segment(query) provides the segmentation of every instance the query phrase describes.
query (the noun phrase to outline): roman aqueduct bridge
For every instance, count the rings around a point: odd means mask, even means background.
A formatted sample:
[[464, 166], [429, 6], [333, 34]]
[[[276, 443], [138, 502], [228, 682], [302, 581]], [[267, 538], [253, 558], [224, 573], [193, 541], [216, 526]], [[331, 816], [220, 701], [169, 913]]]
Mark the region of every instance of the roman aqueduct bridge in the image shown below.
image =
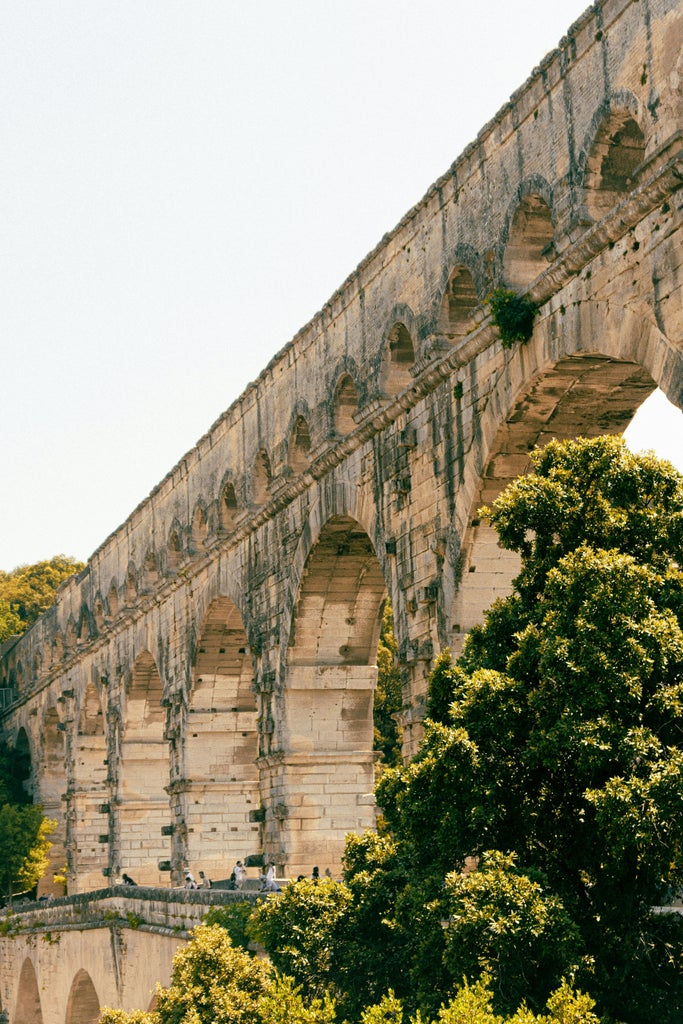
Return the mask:
[[[495, 596], [506, 592], [516, 567], [476, 511], [528, 465], [528, 450], [554, 438], [621, 431], [655, 385], [683, 408], [682, 193], [683, 10], [679, 0], [604, 0], [585, 14], [441, 179], [361, 263], [326, 304], [93, 555], [84, 571], [61, 587], [55, 606], [21, 639], [5, 646], [0, 663], [3, 733], [26, 756], [33, 795], [59, 823], [53, 863], [67, 866], [69, 894], [99, 889], [127, 871], [144, 885], [176, 885], [186, 864], [221, 878], [237, 857], [262, 853], [288, 875], [339, 864], [346, 832], [373, 826], [373, 693], [381, 608], [391, 598], [403, 680], [405, 753], [419, 740], [429, 662], [443, 645], [455, 648]], [[532, 338], [504, 350], [484, 299], [493, 287], [503, 285], [526, 294], [540, 306]], [[2, 993], [3, 1007], [14, 1008], [12, 985]]]

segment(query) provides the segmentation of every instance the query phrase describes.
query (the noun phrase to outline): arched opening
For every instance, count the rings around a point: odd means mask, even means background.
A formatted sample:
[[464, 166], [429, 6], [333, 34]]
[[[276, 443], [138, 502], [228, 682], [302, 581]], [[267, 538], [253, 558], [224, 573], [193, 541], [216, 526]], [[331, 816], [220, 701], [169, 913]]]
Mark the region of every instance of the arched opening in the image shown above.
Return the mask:
[[[72, 617], [70, 617], [67, 626], [65, 634], [65, 643], [67, 651], [73, 652], [77, 645], [78, 631], [75, 623]], [[20, 689], [23, 675], [23, 670], [19, 664], [18, 670]]]
[[192, 530], [192, 544], [195, 551], [199, 552], [204, 549], [208, 536], [208, 524], [206, 515], [204, 511], [201, 507], [197, 507], [193, 517]]
[[34, 781], [33, 779], [31, 754], [28, 736], [23, 726], [18, 733], [14, 745], [14, 757], [12, 763], [14, 775], [13, 785], [16, 789], [18, 797], [29, 802], [33, 802]]
[[309, 463], [309, 454], [311, 446], [311, 441], [310, 430], [306, 419], [302, 416], [298, 416], [291, 434], [288, 449], [288, 456], [289, 466], [295, 474], [299, 474], [305, 471]]
[[157, 562], [154, 551], [150, 550], [146, 555], [143, 566], [143, 586], [146, 591], [150, 591], [154, 589], [158, 583], [159, 577]]
[[530, 195], [522, 199], [513, 216], [503, 260], [504, 277], [507, 285], [514, 290], [520, 290], [527, 287], [534, 279], [546, 269], [554, 257], [553, 236], [553, 227], [550, 210], [545, 200], [539, 195]]
[[96, 1024], [100, 1016], [100, 1010], [99, 999], [90, 975], [81, 968], [76, 975], [72, 983], [68, 999], [65, 1024]]
[[473, 315], [479, 304], [479, 300], [472, 276], [469, 270], [463, 266], [458, 266], [452, 271], [441, 305], [439, 319], [439, 332], [452, 340], [456, 340], [466, 335], [473, 325]]
[[130, 608], [134, 606], [137, 600], [137, 584], [134, 567], [130, 566], [127, 573], [125, 587], [125, 595], [126, 607]]
[[118, 614], [119, 608], [118, 590], [115, 581], [112, 581], [110, 585], [108, 596], [108, 608], [110, 617], [113, 618]]
[[670, 460], [679, 471], [683, 473], [683, 411], [671, 402], [660, 389], [656, 388], [640, 406], [624, 433], [624, 438], [630, 450], [636, 452], [654, 450], [659, 458]]
[[16, 1006], [14, 1014], [12, 1018], [13, 1024], [43, 1024], [43, 1018], [40, 994], [35, 971], [32, 961], [27, 958], [23, 962], [19, 978]]
[[603, 123], [596, 135], [586, 163], [584, 185], [586, 192], [586, 204], [590, 215], [596, 220], [602, 219], [610, 209], [635, 187], [636, 168], [644, 159], [646, 143], [645, 137], [640, 127], [633, 117], [624, 111], [612, 113]]
[[189, 863], [205, 871], [210, 876], [222, 878], [235, 860], [262, 850], [256, 811], [260, 805], [257, 768], [258, 744], [256, 699], [252, 691], [253, 667], [242, 618], [236, 606], [227, 597], [218, 597], [209, 605], [199, 636], [185, 740], [185, 822], [187, 829], [187, 851]]
[[62, 884], [55, 884], [53, 880], [54, 874], [63, 875], [67, 863], [65, 805], [63, 798], [67, 791], [66, 756], [64, 737], [64, 724], [60, 722], [58, 710], [53, 706], [47, 712], [43, 721], [42, 738], [38, 776], [39, 793], [37, 801], [42, 805], [45, 816], [58, 822], [56, 830], [50, 838], [52, 846], [48, 854], [48, 867], [37, 888], [37, 895], [63, 895]]
[[104, 628], [105, 622], [105, 612], [103, 603], [101, 598], [97, 597], [94, 604], [93, 614], [96, 627], [99, 632]]
[[410, 371], [415, 361], [415, 353], [412, 339], [410, 333], [403, 323], [396, 323], [388, 333], [383, 356], [382, 377], [382, 390], [387, 394], [392, 396], [397, 394], [412, 383], [413, 379]]
[[108, 862], [109, 820], [109, 804], [107, 778], [107, 749], [103, 710], [100, 696], [94, 683], [89, 682], [81, 699], [74, 745], [74, 782], [71, 795], [70, 809], [73, 816], [75, 835], [75, 851], [72, 856], [73, 889], [80, 892], [99, 888], [102, 884], [102, 868]]
[[271, 472], [270, 461], [265, 451], [260, 451], [257, 455], [254, 462], [252, 477], [253, 498], [254, 504], [259, 505], [265, 504], [270, 498], [269, 489], [271, 479]]
[[477, 511], [482, 505], [491, 505], [500, 492], [519, 475], [530, 471], [529, 451], [553, 440], [621, 432], [631, 420], [635, 411], [655, 387], [647, 371], [634, 363], [597, 355], [578, 354], [564, 357], [517, 401], [494, 439], [471, 509], [461, 553], [461, 576], [450, 613], [450, 647], [459, 654], [466, 632], [483, 619], [484, 612], [496, 598], [508, 595], [520, 565], [518, 554], [499, 547], [497, 533], [487, 522], [478, 518]]
[[94, 635], [94, 631], [91, 630], [91, 619], [89, 611], [87, 607], [83, 606], [81, 610], [78, 629], [78, 643], [80, 644], [87, 643]]
[[169, 784], [169, 756], [168, 745], [164, 738], [165, 712], [162, 706], [162, 683], [155, 663], [150, 653], [145, 651], [138, 656], [126, 685], [124, 714], [119, 771], [117, 868], [128, 873], [140, 884], [166, 884], [165, 876], [158, 870], [158, 862], [170, 858], [170, 842], [161, 832], [170, 825], [169, 799], [165, 789]]
[[53, 655], [51, 663], [53, 666], [61, 663], [64, 657], [65, 646], [64, 639], [61, 633], [57, 632], [55, 635], [52, 649]]
[[346, 833], [374, 826], [375, 817], [374, 799], [373, 698], [377, 677], [377, 655], [382, 609], [387, 590], [371, 540], [357, 521], [342, 515], [328, 520], [307, 560], [295, 609], [287, 658], [281, 787], [286, 814], [268, 820], [267, 846], [289, 874], [309, 873], [315, 863], [339, 871]]
[[46, 639], [43, 643], [43, 662], [47, 670], [52, 666], [54, 657], [54, 650], [52, 640]]
[[167, 550], [167, 556], [168, 566], [171, 571], [176, 571], [180, 566], [182, 562], [182, 547], [179, 534], [177, 530], [173, 530], [169, 538]]
[[354, 415], [358, 410], [358, 397], [355, 385], [350, 375], [345, 374], [339, 381], [335, 390], [333, 402], [333, 423], [335, 435], [345, 436], [352, 432], [356, 426]]
[[235, 488], [232, 482], [228, 482], [223, 489], [220, 505], [220, 514], [221, 528], [229, 533], [234, 529], [238, 506]]

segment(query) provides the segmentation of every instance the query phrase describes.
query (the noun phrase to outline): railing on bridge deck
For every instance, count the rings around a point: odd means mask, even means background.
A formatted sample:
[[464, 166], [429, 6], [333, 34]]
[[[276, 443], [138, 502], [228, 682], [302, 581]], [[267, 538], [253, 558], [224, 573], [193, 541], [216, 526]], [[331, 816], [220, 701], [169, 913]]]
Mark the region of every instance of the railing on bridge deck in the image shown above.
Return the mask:
[[116, 926], [168, 933], [183, 938], [200, 923], [211, 907], [222, 906], [239, 901], [255, 902], [265, 895], [253, 889], [232, 891], [220, 888], [190, 890], [182, 888], [172, 888], [118, 885], [113, 887], [44, 901], [15, 902], [6, 908], [0, 920], [0, 933], [9, 934], [36, 931], [42, 932], [78, 930]]

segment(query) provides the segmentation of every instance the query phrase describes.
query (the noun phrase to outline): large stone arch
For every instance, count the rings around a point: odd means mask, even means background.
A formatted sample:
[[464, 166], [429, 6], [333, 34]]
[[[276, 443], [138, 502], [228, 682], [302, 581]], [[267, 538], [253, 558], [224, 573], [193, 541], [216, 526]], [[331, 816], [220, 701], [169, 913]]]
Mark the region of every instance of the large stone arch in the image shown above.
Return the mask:
[[[363, 511], [358, 506], [358, 490], [352, 483], [339, 478], [331, 485], [318, 492], [317, 499], [311, 506], [296, 548], [290, 560], [287, 584], [287, 598], [286, 605], [281, 611], [281, 633], [286, 638], [292, 635], [292, 619], [294, 614], [296, 601], [301, 587], [307, 562], [311, 552], [328, 520], [338, 516], [346, 516], [355, 520], [372, 536], [369, 518], [363, 515]], [[279, 670], [283, 674], [287, 656], [288, 646], [286, 642], [281, 644]]]
[[137, 657], [125, 683], [118, 781], [114, 868], [130, 874], [137, 882], [147, 884], [167, 884], [158, 864], [170, 860], [170, 844], [168, 836], [171, 815], [167, 790], [169, 783], [169, 750], [165, 735], [166, 712], [163, 706], [162, 682], [155, 662], [149, 651], [143, 650]]
[[17, 989], [17, 997], [12, 1024], [43, 1024], [43, 1015], [39, 988], [35, 968], [31, 959], [27, 957], [22, 964]]
[[182, 817], [186, 831], [186, 853], [188, 864], [212, 877], [226, 877], [226, 871], [237, 858], [260, 852], [259, 815], [257, 706], [253, 688], [254, 669], [242, 615], [234, 602], [224, 595], [214, 596], [203, 615], [197, 639], [184, 741], [183, 778], [180, 783]]
[[377, 674], [376, 659], [381, 609], [388, 590], [371, 538], [358, 521], [347, 515], [334, 515], [324, 523], [306, 558], [288, 640], [284, 681], [277, 785], [280, 799], [273, 802], [274, 818], [269, 824], [268, 846], [288, 874], [308, 873], [316, 863], [339, 871], [346, 833], [374, 825], [373, 695]]
[[74, 977], [69, 994], [65, 1018], [65, 1024], [96, 1024], [100, 1016], [100, 1007], [99, 998], [89, 973], [81, 968]]
[[110, 838], [110, 807], [108, 781], [108, 759], [104, 709], [100, 690], [94, 680], [89, 680], [83, 689], [76, 707], [73, 747], [73, 777], [70, 795], [70, 808], [73, 820], [73, 845], [70, 869], [73, 891], [85, 891], [102, 887], [102, 869], [108, 859], [107, 845]]
[[[495, 531], [477, 516], [477, 509], [492, 502], [508, 483], [531, 468], [527, 452], [552, 440], [623, 432], [639, 407], [658, 384], [674, 404], [683, 408], [683, 353], [675, 349], [653, 324], [645, 323], [641, 317], [625, 309], [611, 310], [608, 304], [592, 303], [587, 317], [578, 307], [548, 316], [535, 332], [533, 341], [508, 355], [505, 368], [507, 387], [498, 389], [499, 396], [510, 395], [508, 404], [490, 407], [481, 424], [482, 437], [477, 460], [470, 460], [464, 491], [470, 496], [463, 518], [463, 538], [457, 565], [450, 565], [444, 575], [444, 592], [447, 621], [445, 641], [458, 653], [466, 632], [477, 623], [495, 598], [508, 594], [519, 565], [517, 554], [499, 548]], [[561, 341], [557, 337], [557, 318], [565, 321]]]

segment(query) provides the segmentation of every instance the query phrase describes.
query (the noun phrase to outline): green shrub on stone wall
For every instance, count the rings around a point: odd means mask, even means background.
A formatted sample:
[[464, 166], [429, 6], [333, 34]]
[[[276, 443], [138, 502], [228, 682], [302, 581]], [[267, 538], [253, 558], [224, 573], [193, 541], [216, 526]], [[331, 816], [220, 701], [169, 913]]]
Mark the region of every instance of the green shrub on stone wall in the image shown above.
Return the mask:
[[530, 300], [510, 290], [500, 288], [494, 290], [489, 296], [487, 301], [491, 310], [492, 319], [499, 332], [502, 346], [510, 349], [516, 343], [526, 343], [532, 335], [534, 321], [538, 307]]

